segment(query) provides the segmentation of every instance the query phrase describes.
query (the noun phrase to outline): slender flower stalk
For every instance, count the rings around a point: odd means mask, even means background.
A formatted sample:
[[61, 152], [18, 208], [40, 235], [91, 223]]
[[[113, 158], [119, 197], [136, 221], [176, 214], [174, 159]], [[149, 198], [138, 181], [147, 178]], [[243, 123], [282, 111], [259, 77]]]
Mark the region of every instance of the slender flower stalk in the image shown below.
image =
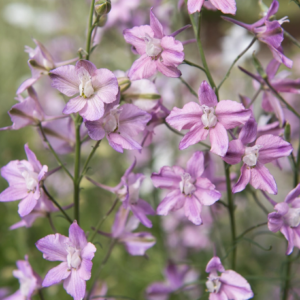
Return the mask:
[[93, 20], [94, 10], [95, 0], [92, 0], [91, 3], [89, 17], [89, 23], [88, 34], [87, 38], [86, 49], [87, 54], [86, 55], [86, 60], [89, 60], [91, 45], [92, 33], [94, 28], [93, 24]]

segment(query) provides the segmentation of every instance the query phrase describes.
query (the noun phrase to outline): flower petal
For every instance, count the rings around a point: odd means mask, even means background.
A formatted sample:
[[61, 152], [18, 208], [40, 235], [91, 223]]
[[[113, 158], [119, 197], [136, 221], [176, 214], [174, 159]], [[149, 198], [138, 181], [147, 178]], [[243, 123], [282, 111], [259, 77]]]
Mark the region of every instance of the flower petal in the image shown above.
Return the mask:
[[184, 136], [179, 145], [179, 149], [182, 150], [201, 141], [206, 139], [209, 132], [209, 130], [205, 129], [203, 124], [199, 123], [192, 127], [192, 129]]
[[0, 194], [0, 202], [6, 202], [20, 200], [26, 198], [28, 195], [28, 191], [24, 183], [23, 185], [16, 185], [9, 187], [2, 192]]
[[200, 216], [202, 208], [202, 206], [198, 199], [196, 197], [192, 196], [190, 197], [186, 197], [184, 207], [185, 212], [185, 216], [193, 223], [196, 225], [200, 225], [202, 222], [201, 216]]
[[223, 13], [228, 14], [233, 14], [233, 16], [236, 12], [236, 5], [235, 0], [210, 0], [213, 5], [218, 9], [222, 11]]
[[53, 268], [49, 270], [44, 279], [42, 285], [44, 287], [48, 287], [52, 285], [56, 284], [65, 279], [71, 274], [71, 270], [68, 269], [68, 265], [67, 262], [64, 262]]
[[155, 187], [170, 189], [177, 189], [179, 186], [179, 182], [182, 180], [180, 175], [184, 173], [184, 171], [182, 168], [178, 167], [170, 167], [166, 166], [162, 168], [161, 169], [159, 173], [153, 173], [151, 176], [152, 181]]
[[138, 150], [142, 149], [141, 145], [134, 140], [129, 136], [124, 134], [112, 133], [106, 136], [109, 143], [109, 145], [117, 151], [123, 153], [123, 149], [134, 150]]
[[[168, 77], [175, 78], [177, 78], [181, 76], [181, 71], [175, 66], [170, 66], [165, 64], [159, 60], [157, 60], [156, 63], [157, 70], [163, 74], [164, 75]], [[168, 61], [169, 63], [171, 62], [169, 61]]]
[[188, 161], [187, 164], [187, 172], [195, 179], [201, 176], [204, 170], [204, 156], [203, 152], [199, 151], [196, 151]]
[[77, 271], [81, 279], [85, 280], [89, 280], [91, 277], [91, 271], [93, 264], [91, 261], [91, 260], [86, 259], [82, 259], [80, 266], [80, 267]]
[[199, 101], [201, 105], [205, 105], [209, 107], [213, 107], [217, 106], [218, 103], [216, 95], [214, 91], [208, 83], [204, 80], [201, 84], [199, 88], [198, 93]]
[[133, 213], [140, 221], [143, 225], [149, 228], [153, 227], [152, 226], [152, 222], [145, 216], [148, 215], [155, 215], [155, 211], [153, 209], [150, 204], [145, 201], [141, 199], [140, 198], [136, 204], [130, 204], [130, 207]]
[[282, 215], [276, 212], [273, 212], [268, 214], [268, 227], [270, 231], [274, 232], [274, 233], [279, 231], [282, 227], [284, 223], [283, 224], [283, 220]]
[[68, 278], [64, 280], [63, 286], [64, 288], [67, 292], [69, 294], [75, 299], [73, 300], [82, 300], [85, 296], [86, 288], [86, 284], [85, 280], [81, 279], [78, 270], [72, 269], [71, 274]]
[[225, 156], [226, 152], [227, 152], [228, 148], [229, 141], [226, 129], [224, 127], [221, 123], [218, 122], [215, 127], [209, 129], [210, 139], [211, 145], [211, 149], [210, 151], [222, 157]]
[[150, 11], [150, 26], [154, 33], [154, 37], [159, 39], [163, 38], [164, 34], [163, 31], [163, 27], [162, 25], [156, 17], [153, 12], [153, 8], [151, 8]]
[[189, 14], [193, 14], [198, 11], [199, 13], [205, 0], [188, 0], [188, 1], [187, 5]]
[[94, 258], [94, 253], [95, 253], [97, 249], [96, 248], [92, 243], [88, 242], [86, 246], [81, 250], [81, 256], [83, 259], [92, 260], [93, 256]]
[[86, 120], [90, 121], [94, 121], [100, 119], [104, 114], [104, 104], [102, 100], [96, 95], [93, 96], [85, 101], [85, 105], [79, 112], [80, 115]]
[[236, 139], [229, 142], [229, 145], [228, 150], [225, 156], [221, 158], [225, 161], [225, 162], [232, 165], [237, 164], [241, 161], [243, 154], [244, 156], [245, 151], [245, 147], [240, 139]]
[[71, 243], [79, 249], [83, 249], [87, 244], [87, 239], [84, 232], [79, 226], [77, 223], [76, 219], [71, 225], [69, 228], [69, 238]]
[[105, 131], [102, 126], [102, 122], [100, 121], [87, 121], [86, 120], [85, 125], [88, 130], [88, 133], [91, 139], [92, 138], [94, 140], [102, 140], [105, 136]]
[[300, 192], [300, 184], [298, 184], [293, 190], [289, 192], [284, 201], [287, 203], [292, 204], [293, 202], [294, 199], [295, 201], [298, 196], [299, 198]]
[[79, 112], [80, 110], [84, 108], [84, 107], [87, 103], [88, 100], [87, 100], [82, 97], [78, 96], [78, 97], [73, 98], [69, 100], [63, 110], [63, 113], [66, 114], [70, 114]]
[[150, 58], [152, 57], [148, 57], [147, 54], [143, 54], [140, 58], [135, 61], [131, 67], [128, 73], [128, 77], [132, 80], [146, 79], [152, 76], [156, 73], [157, 69], [157, 66], [155, 61]]
[[232, 192], [235, 193], [239, 192], [244, 190], [249, 182], [250, 182], [251, 174], [250, 168], [245, 164], [244, 163], [241, 169], [241, 173], [239, 178], [237, 182], [232, 189]]
[[257, 124], [254, 117], [250, 117], [249, 119], [242, 128], [239, 134], [239, 138], [244, 145], [251, 143], [256, 139], [257, 133]]
[[37, 200], [34, 194], [35, 193], [29, 192], [31, 193], [27, 194], [27, 197], [26, 197], [20, 202], [18, 208], [19, 206], [18, 212], [21, 217], [23, 217], [27, 215], [33, 210], [37, 203], [38, 199]]
[[171, 211], [175, 211], [183, 207], [186, 198], [185, 195], [183, 195], [179, 189], [172, 191], [169, 193], [167, 195], [160, 203], [157, 208], [157, 214], [160, 215], [169, 215], [167, 214]]

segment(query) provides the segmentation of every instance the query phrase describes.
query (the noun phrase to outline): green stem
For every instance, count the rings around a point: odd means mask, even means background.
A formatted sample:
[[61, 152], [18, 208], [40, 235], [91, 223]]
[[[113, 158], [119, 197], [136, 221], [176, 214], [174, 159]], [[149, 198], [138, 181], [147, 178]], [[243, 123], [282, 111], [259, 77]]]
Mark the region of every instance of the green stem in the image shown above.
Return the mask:
[[51, 145], [47, 138], [41, 123], [39, 123], [38, 126], [41, 132], [43, 139], [43, 140], [47, 145], [50, 150], [56, 159], [59, 166], [63, 168], [66, 173], [71, 179], [73, 182], [73, 177], [69, 171], [62, 162], [57, 154]]
[[[294, 187], [296, 187], [298, 185], [299, 181], [299, 177], [300, 163], [300, 142], [299, 143], [297, 155], [295, 167], [294, 174]], [[298, 140], [300, 141], [300, 139]]]
[[181, 77], [179, 77], [179, 78], [184, 85], [188, 88], [192, 95], [193, 94], [198, 100], [198, 95], [197, 94], [185, 80]]
[[294, 44], [300, 48], [300, 42], [296, 39], [290, 34], [286, 31], [284, 29], [284, 36], [285, 36], [291, 40]]
[[192, 66], [201, 70], [206, 74], [206, 70], [202, 67], [194, 63], [187, 60], [184, 60], [183, 63], [188, 65]]
[[261, 85], [260, 87], [254, 95], [251, 101], [247, 107], [246, 106], [247, 109], [252, 106], [255, 101], [262, 90], [263, 89]]
[[64, 210], [58, 203], [49, 193], [45, 186], [43, 184], [42, 188], [47, 196], [63, 214], [70, 223], [71, 225], [73, 222], [72, 220]]
[[240, 239], [241, 238], [246, 234], [251, 231], [257, 228], [268, 224], [268, 222], [263, 222], [265, 223], [261, 223], [253, 226], [244, 231], [244, 232], [237, 237], [236, 236], [236, 240]]
[[102, 218], [98, 223], [95, 228], [95, 230], [93, 234], [90, 239], [90, 242], [92, 242], [97, 234], [98, 230], [99, 230], [106, 219], [111, 213], [114, 209], [117, 204], [119, 199], [117, 198], [116, 198], [112, 206], [108, 211]]
[[251, 194], [252, 194], [253, 198], [257, 205], [261, 208], [263, 212], [267, 215], [269, 214], [269, 212], [265, 206], [260, 202], [257, 196], [255, 190], [254, 192], [251, 188], [249, 189]]
[[231, 186], [230, 171], [230, 165], [224, 162], [224, 166], [226, 179], [227, 195], [228, 201], [228, 208], [230, 219], [231, 228], [232, 244], [233, 249], [232, 252], [232, 269], [235, 270], [236, 260], [236, 255], [237, 249], [235, 243], [236, 245], [236, 234], [235, 221], [234, 210], [235, 210], [233, 197], [232, 196]]
[[44, 297], [41, 289], [39, 289], [38, 292], [39, 296], [41, 300], [45, 300], [45, 298]]
[[57, 231], [55, 227], [50, 213], [47, 213], [47, 217], [49, 221], [51, 228], [55, 234], [56, 232], [57, 234]]
[[257, 38], [255, 37], [254, 37], [251, 42], [244, 51], [241, 52], [236, 58], [231, 65], [225, 76], [221, 82], [218, 86], [218, 90], [219, 90], [225, 81], [229, 76], [232, 69], [238, 60], [250, 49], [255, 42]]
[[94, 10], [95, 0], [92, 0], [91, 3], [89, 17], [88, 29], [88, 33], [86, 47], [86, 52], [87, 52], [86, 56], [86, 60], [89, 60], [90, 51], [91, 45], [91, 41], [92, 33], [94, 28], [93, 23], [93, 18]]

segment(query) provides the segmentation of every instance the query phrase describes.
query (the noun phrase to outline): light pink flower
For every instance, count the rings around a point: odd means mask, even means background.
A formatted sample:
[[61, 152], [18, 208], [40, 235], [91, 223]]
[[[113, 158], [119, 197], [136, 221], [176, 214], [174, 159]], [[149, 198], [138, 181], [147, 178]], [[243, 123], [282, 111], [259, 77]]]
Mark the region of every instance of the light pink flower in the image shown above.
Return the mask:
[[[235, 14], [236, 12], [236, 4], [235, 0], [210, 0], [210, 4], [214, 7], [226, 14]], [[206, 2], [205, 0], [188, 0], [188, 3], [187, 3], [189, 14], [192, 14], [198, 11], [199, 12], [200, 12], [203, 5], [205, 6]]]

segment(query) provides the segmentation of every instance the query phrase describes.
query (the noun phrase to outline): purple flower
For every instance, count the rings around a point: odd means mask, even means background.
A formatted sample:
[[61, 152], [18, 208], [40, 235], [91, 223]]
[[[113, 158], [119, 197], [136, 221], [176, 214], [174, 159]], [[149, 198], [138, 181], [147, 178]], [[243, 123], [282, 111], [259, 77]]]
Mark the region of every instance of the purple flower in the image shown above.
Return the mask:
[[245, 109], [242, 104], [229, 100], [223, 100], [219, 102], [213, 90], [206, 81], [203, 81], [198, 92], [200, 105], [194, 102], [191, 102], [187, 104], [181, 109], [175, 107], [166, 119], [168, 123], [177, 130], [188, 129], [190, 130], [181, 141], [179, 145], [179, 149], [182, 150], [207, 138], [210, 133], [211, 151], [217, 155], [224, 156], [227, 152], [229, 140], [228, 141], [227, 129], [231, 129], [237, 126], [245, 124], [251, 115], [251, 110]]
[[76, 113], [78, 112], [84, 119], [92, 121], [96, 120], [102, 117], [104, 113], [104, 104], [112, 103], [116, 100], [118, 93], [118, 83], [116, 78], [112, 72], [107, 69], [97, 69], [93, 63], [85, 60], [81, 60], [76, 63], [76, 66], [71, 65], [63, 66], [51, 71], [50, 76], [52, 79], [52, 86], [57, 89], [62, 93], [70, 97], [74, 96], [75, 94], [80, 93], [77, 97], [70, 99], [62, 112], [66, 114]]
[[169, 77], [178, 77], [182, 74], [177, 68], [184, 60], [183, 46], [181, 42], [174, 39], [175, 34], [168, 36], [164, 34], [162, 25], [150, 9], [150, 25], [145, 25], [124, 30], [123, 34], [126, 41], [134, 47], [134, 51], [142, 56], [134, 62], [128, 74], [129, 78], [133, 80], [148, 78], [154, 75], [158, 71]]
[[127, 149], [132, 150], [136, 149], [138, 150], [142, 149], [141, 145], [132, 138], [137, 135], [144, 130], [145, 126], [151, 118], [151, 115], [132, 104], [125, 104], [121, 106], [117, 105], [108, 105], [102, 118], [96, 121], [89, 121], [85, 122], [86, 128], [88, 129], [88, 133], [91, 138], [95, 140], [102, 140], [106, 136], [109, 143], [112, 148], [119, 152], [123, 153], [123, 149]]
[[18, 211], [21, 217], [23, 217], [27, 215], [33, 210], [41, 196], [40, 187], [40, 182], [45, 178], [48, 168], [45, 164], [43, 167], [37, 159], [35, 155], [29, 148], [27, 144], [24, 146], [28, 161], [26, 160], [18, 161], [20, 160], [15, 160], [10, 162], [5, 166], [1, 168], [1, 176], [7, 180], [10, 186], [0, 194], [0, 201], [3, 202], [22, 200], [19, 204], [19, 209]]
[[289, 68], [291, 68], [293, 63], [290, 59], [284, 56], [281, 46], [281, 44], [284, 38], [283, 30], [281, 26], [283, 22], [288, 22], [287, 17], [282, 18], [284, 19], [269, 21], [269, 20], [278, 10], [279, 6], [279, 2], [276, 0], [274, 0], [271, 5], [264, 17], [253, 24], [246, 24], [236, 20], [227, 17], [223, 17], [223, 19], [243, 27], [251, 32], [262, 42], [266, 43], [272, 53], [274, 58], [279, 62], [282, 63]]
[[249, 182], [255, 189], [260, 189], [272, 194], [277, 194], [277, 188], [275, 180], [268, 170], [264, 165], [265, 164], [273, 161], [281, 157], [288, 156], [292, 152], [293, 148], [290, 143], [286, 142], [280, 137], [269, 134], [263, 135], [256, 139], [257, 133], [257, 125], [254, 118], [250, 118], [241, 131], [237, 140], [230, 141], [228, 151], [223, 158], [224, 161], [232, 165], [236, 164], [243, 160], [240, 177], [232, 189], [233, 194], [244, 190]]
[[[216, 8], [226, 14], [235, 14], [236, 12], [236, 5], [235, 0], [210, 0], [211, 4]], [[192, 14], [198, 11], [199, 12], [200, 12], [203, 5], [205, 6], [205, 0], [188, 0], [187, 7], [188, 5], [188, 10], [189, 14]]]
[[43, 258], [50, 261], [62, 261], [62, 263], [48, 272], [45, 277], [42, 284], [43, 287], [47, 287], [60, 282], [64, 281], [63, 285], [65, 290], [76, 300], [80, 300], [84, 298], [86, 289], [86, 280], [89, 280], [91, 276], [92, 263], [91, 261], [94, 256], [94, 252], [96, 252], [96, 248], [92, 243], [88, 243], [84, 232], [77, 224], [76, 219], [69, 229], [69, 237], [58, 234], [53, 235], [49, 235], [37, 241], [36, 246], [43, 254]]
[[159, 173], [153, 173], [151, 178], [155, 187], [171, 190], [162, 201], [157, 208], [157, 214], [162, 215], [166, 215], [171, 211], [175, 211], [183, 207], [184, 207], [186, 217], [192, 222], [199, 226], [202, 222], [201, 215], [202, 205], [211, 205], [220, 199], [221, 195], [219, 191], [215, 190], [215, 186], [208, 179], [201, 176], [204, 170], [204, 156], [202, 152], [196, 151], [192, 156], [187, 163], [187, 170], [177, 166], [171, 167], [163, 167]]
[[275, 205], [274, 208], [277, 212], [273, 212], [268, 215], [268, 226], [270, 231], [275, 232], [279, 231], [284, 235], [288, 242], [288, 247], [286, 253], [289, 256], [293, 251], [294, 245], [300, 249], [300, 195], [300, 184], [298, 184], [296, 188], [289, 192], [284, 201]]
[[20, 289], [10, 296], [2, 299], [4, 300], [31, 300], [31, 296], [36, 292], [36, 290], [40, 289], [41, 287], [42, 280], [38, 274], [34, 272], [31, 266], [28, 261], [28, 257], [26, 256], [25, 255], [25, 260], [18, 260], [16, 264], [17, 264], [18, 270], [14, 270], [13, 273], [14, 277], [15, 277], [19, 280], [20, 284]]
[[150, 220], [145, 215], [155, 215], [155, 212], [151, 206], [146, 201], [139, 198], [139, 190], [142, 182], [144, 178], [144, 174], [137, 174], [131, 173], [136, 163], [136, 159], [132, 164], [126, 171], [122, 177], [120, 182], [116, 187], [111, 187], [98, 183], [91, 179], [87, 177], [87, 179], [97, 186], [98, 186], [115, 194], [123, 204], [124, 209], [130, 209], [134, 215], [138, 218], [143, 225], [151, 229], [152, 225]]
[[[232, 270], [225, 270], [221, 262], [219, 257], [214, 256], [208, 263], [206, 267], [206, 272], [209, 273], [208, 281], [206, 282], [206, 286], [209, 293], [210, 293], [209, 300], [234, 300], [249, 299], [253, 297], [254, 295], [249, 284], [246, 279], [239, 274]], [[218, 272], [222, 273], [219, 277]]]

